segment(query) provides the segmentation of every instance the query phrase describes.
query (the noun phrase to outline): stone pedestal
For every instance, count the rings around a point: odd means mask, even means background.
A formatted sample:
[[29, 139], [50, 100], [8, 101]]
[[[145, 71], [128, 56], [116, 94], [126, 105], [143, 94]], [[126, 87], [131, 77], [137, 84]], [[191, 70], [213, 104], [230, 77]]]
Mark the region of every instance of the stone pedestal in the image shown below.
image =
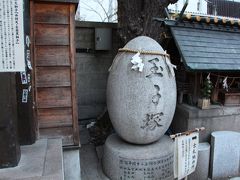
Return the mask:
[[199, 137], [199, 141], [202, 142], [210, 142], [211, 137], [211, 133], [215, 131], [233, 131], [240, 132], [240, 106], [227, 106], [211, 105], [209, 109], [203, 110], [199, 109], [198, 107], [192, 106], [185, 104], [178, 104], [176, 108], [176, 111], [171, 125], [171, 129], [173, 133], [177, 133], [186, 131], [190, 129], [194, 129], [197, 127], [206, 127], [205, 131], [201, 132]]
[[209, 143], [201, 143], [199, 144], [198, 155], [197, 166], [195, 171], [193, 172], [195, 173], [190, 174], [188, 177], [189, 180], [208, 180], [209, 169], [210, 151], [210, 147]]
[[130, 144], [126, 142], [121, 139], [116, 135], [110, 135], [107, 140], [104, 147], [103, 159], [102, 160], [104, 173], [112, 180], [137, 179], [135, 180], [154, 179], [169, 180], [173, 180], [173, 164], [174, 148], [174, 144], [172, 140], [168, 136], [164, 136], [158, 141], [154, 143], [146, 145], [136, 145]]

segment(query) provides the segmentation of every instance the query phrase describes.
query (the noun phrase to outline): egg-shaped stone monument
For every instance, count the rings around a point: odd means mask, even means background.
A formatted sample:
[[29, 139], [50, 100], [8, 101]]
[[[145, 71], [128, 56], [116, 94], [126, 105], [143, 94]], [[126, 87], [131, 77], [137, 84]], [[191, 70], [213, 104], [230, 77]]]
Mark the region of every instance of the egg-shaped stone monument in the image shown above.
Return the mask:
[[104, 173], [112, 180], [127, 180], [134, 179], [138, 180], [153, 179], [170, 180], [174, 179], [173, 174], [174, 144], [170, 137], [164, 135], [170, 124], [174, 114], [176, 103], [176, 87], [174, 71], [169, 57], [159, 44], [149, 37], [141, 36], [130, 41], [124, 48], [120, 49], [110, 69], [107, 90], [107, 104], [110, 118], [115, 129], [118, 135], [112, 135], [108, 137], [104, 147], [102, 162]]
[[141, 36], [132, 40], [122, 49], [117, 54], [110, 69], [107, 88], [107, 103], [109, 115], [112, 123], [118, 135], [126, 141], [137, 144], [147, 144], [156, 141], [166, 132], [170, 125], [175, 111], [176, 101], [176, 85], [174, 71], [169, 57], [159, 44], [154, 40], [145, 36]]

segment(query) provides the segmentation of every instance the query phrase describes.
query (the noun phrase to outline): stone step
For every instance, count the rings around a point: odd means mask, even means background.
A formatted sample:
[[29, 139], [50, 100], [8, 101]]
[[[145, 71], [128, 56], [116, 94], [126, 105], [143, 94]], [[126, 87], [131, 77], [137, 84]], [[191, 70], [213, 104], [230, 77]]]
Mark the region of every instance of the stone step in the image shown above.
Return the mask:
[[30, 179], [39, 180], [45, 180], [50, 179], [55, 180], [63, 180], [64, 178], [63, 162], [62, 139], [39, 139], [34, 145], [21, 146], [21, 158], [19, 163], [17, 167], [12, 168], [0, 169], [0, 179], [9, 180], [32, 180]]
[[80, 159], [80, 152], [79, 147], [73, 147], [71, 148], [67, 147], [69, 148], [64, 148], [63, 151], [64, 169], [64, 179], [67, 180], [81, 180], [81, 176]]

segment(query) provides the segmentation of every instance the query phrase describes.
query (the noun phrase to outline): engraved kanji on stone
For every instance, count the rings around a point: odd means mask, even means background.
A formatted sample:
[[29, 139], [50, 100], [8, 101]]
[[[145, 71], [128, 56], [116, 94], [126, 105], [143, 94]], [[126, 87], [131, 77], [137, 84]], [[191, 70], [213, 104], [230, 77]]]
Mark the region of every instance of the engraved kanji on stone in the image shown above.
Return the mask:
[[140, 127], [143, 129], [151, 130], [155, 130], [156, 127], [161, 127], [162, 125], [160, 123], [161, 119], [161, 115], [162, 117], [163, 115], [162, 111], [161, 113], [157, 113], [147, 114], [147, 115], [146, 119], [143, 120], [144, 124], [144, 125]]
[[146, 76], [147, 78], [158, 77], [163, 77], [163, 73], [162, 75], [163, 70], [162, 65], [161, 67], [159, 61], [161, 61], [157, 58], [155, 58], [148, 61], [148, 62], [152, 64], [153, 65], [150, 69], [151, 73]]

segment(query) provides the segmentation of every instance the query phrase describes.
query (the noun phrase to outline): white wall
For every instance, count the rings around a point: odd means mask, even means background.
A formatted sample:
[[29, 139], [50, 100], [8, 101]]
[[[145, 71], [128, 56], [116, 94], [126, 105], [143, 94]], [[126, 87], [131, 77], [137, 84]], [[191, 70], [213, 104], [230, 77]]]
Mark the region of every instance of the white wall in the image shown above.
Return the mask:
[[[185, 12], [192, 12], [196, 13], [207, 14], [207, 2], [204, 0], [189, 0], [187, 8]], [[186, 0], [180, 0], [175, 4], [169, 5], [168, 8], [169, 10], [176, 11], [181, 11], [184, 5]], [[199, 10], [198, 8], [199, 5]]]

